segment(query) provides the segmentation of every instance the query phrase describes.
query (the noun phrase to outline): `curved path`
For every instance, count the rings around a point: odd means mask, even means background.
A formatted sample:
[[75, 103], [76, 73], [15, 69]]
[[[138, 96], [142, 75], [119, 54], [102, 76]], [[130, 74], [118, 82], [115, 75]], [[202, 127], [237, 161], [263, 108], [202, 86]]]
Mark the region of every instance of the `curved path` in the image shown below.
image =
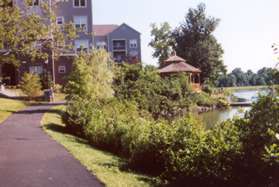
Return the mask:
[[12, 115], [4, 122], [0, 126], [0, 186], [7, 187], [96, 187], [103, 186], [96, 177], [92, 176], [89, 172], [60, 145], [46, 135], [40, 127], [40, 122], [43, 115], [52, 105], [40, 105], [38, 106], [33, 106]]

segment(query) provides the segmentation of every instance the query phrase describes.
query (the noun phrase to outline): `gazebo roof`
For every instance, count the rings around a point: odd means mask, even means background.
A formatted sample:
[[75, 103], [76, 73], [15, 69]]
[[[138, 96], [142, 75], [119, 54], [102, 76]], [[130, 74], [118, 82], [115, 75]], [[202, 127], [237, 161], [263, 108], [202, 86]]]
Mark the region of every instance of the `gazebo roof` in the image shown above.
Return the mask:
[[170, 56], [167, 60], [163, 61], [166, 63], [177, 62], [186, 62], [186, 60], [176, 55], [172, 55], [174, 56]]
[[201, 73], [201, 70], [187, 63], [186, 64], [186, 60], [178, 56], [174, 53], [175, 54], [171, 56], [166, 60], [163, 62], [170, 65], [168, 65], [166, 66], [160, 69], [159, 68], [159, 73], [163, 74], [166, 73], [173, 73], [184, 72]]
[[197, 73], [201, 73], [201, 70], [198, 69], [184, 62], [174, 62], [176, 63], [171, 63], [171, 64], [161, 69], [159, 69], [159, 73], [163, 74], [166, 73], [171, 73], [188, 72]]

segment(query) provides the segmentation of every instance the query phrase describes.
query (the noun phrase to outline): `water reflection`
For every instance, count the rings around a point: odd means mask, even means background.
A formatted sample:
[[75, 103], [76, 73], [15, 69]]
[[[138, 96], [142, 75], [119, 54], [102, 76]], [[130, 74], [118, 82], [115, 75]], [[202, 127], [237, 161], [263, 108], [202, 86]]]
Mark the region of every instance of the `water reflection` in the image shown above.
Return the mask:
[[[236, 116], [239, 117], [244, 117], [245, 112], [249, 111], [252, 108], [250, 107], [233, 107], [222, 111], [218, 110], [213, 111], [206, 113], [201, 114], [198, 116], [204, 123], [206, 128], [211, 128], [217, 124], [229, 119], [231, 119]], [[259, 94], [264, 95], [267, 93], [267, 90], [260, 89], [258, 90], [239, 90], [234, 92], [233, 95], [238, 98], [245, 99], [245, 100], [255, 102], [257, 99]]]
[[200, 119], [204, 122], [206, 128], [211, 128], [217, 124], [229, 119], [231, 119], [234, 117], [244, 117], [245, 113], [251, 109], [251, 107], [233, 107], [231, 108], [226, 110], [220, 111], [221, 110], [216, 110], [205, 113], [199, 115]]

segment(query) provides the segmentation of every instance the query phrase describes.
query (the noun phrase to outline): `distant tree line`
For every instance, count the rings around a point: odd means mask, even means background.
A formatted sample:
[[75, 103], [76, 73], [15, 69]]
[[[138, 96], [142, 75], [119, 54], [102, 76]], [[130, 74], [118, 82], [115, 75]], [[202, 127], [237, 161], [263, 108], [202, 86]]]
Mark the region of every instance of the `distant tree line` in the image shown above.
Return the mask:
[[238, 68], [234, 69], [231, 73], [222, 75], [218, 80], [216, 85], [219, 87], [226, 87], [245, 86], [255, 86], [264, 85], [279, 84], [278, 74], [278, 70], [276, 70], [272, 68], [267, 68], [265, 67], [261, 69], [256, 73], [252, 72], [254, 71], [249, 70], [245, 72], [240, 68]]

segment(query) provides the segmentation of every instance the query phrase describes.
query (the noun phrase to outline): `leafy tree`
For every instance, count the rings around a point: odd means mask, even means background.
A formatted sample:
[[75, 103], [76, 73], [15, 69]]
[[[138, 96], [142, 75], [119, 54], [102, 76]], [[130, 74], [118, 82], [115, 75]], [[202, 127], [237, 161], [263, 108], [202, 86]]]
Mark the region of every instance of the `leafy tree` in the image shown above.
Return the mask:
[[223, 50], [221, 45], [214, 36], [213, 33], [216, 29], [220, 21], [221, 20], [211, 17], [207, 17], [205, 10], [206, 8], [204, 4], [199, 4], [196, 9], [189, 9], [184, 22], [173, 32], [173, 36], [175, 39], [175, 45], [174, 47], [178, 55], [186, 59], [188, 63], [202, 70], [201, 79], [202, 77], [202, 82], [208, 79], [213, 83], [218, 78], [220, 74], [225, 72], [225, 67], [222, 60]]
[[151, 32], [152, 40], [149, 44], [154, 50], [153, 57], [158, 58], [160, 67], [161, 66], [163, 66], [162, 62], [168, 58], [171, 53], [172, 47], [174, 43], [174, 39], [172, 36], [172, 32], [171, 27], [168, 22], [165, 22], [158, 26], [156, 24], [152, 24], [151, 26], [152, 28]]
[[81, 53], [79, 57], [74, 61], [74, 65], [72, 73], [70, 74], [68, 83], [66, 86], [66, 91], [67, 95], [70, 100], [76, 97], [85, 98], [92, 98], [95, 100], [100, 100], [112, 97], [113, 96], [112, 81], [113, 81], [112, 62], [109, 55], [106, 51], [102, 50], [94, 50], [90, 53]]
[[40, 49], [35, 46], [36, 42], [43, 38], [46, 34], [47, 26], [41, 23], [41, 18], [37, 15], [32, 13], [24, 16], [16, 6], [2, 6], [0, 13], [0, 47], [3, 52], [0, 56], [0, 62], [6, 62], [7, 57], [8, 58], [16, 60], [19, 57], [32, 57], [33, 59], [38, 57], [40, 53]]
[[74, 132], [78, 134], [83, 134], [83, 127], [88, 124], [92, 117], [94, 110], [105, 100], [113, 96], [112, 81], [113, 81], [112, 64], [109, 54], [103, 50], [95, 50], [90, 53], [81, 53], [79, 57], [74, 60], [73, 70], [69, 76], [69, 80], [65, 88], [66, 98], [68, 102], [67, 108], [67, 114], [64, 119], [68, 125], [70, 129]]
[[27, 73], [25, 73], [22, 78], [22, 80], [20, 84], [21, 89], [25, 95], [26, 94], [29, 98], [30, 99], [39, 96], [40, 96], [41, 92], [41, 84], [40, 77], [38, 75]]
[[[42, 1], [40, 4], [42, 12], [42, 15], [38, 15], [32, 10], [30, 6], [26, 6], [23, 10], [16, 6], [8, 6], [7, 1], [1, 1], [0, 12], [0, 63], [8, 63], [6, 62], [17, 64], [19, 63], [19, 59], [29, 61], [44, 61], [48, 59], [54, 60], [58, 58], [60, 54], [68, 50], [71, 50], [73, 46], [71, 41], [76, 37], [76, 31], [72, 23], [65, 23], [62, 27], [56, 24], [56, 17], [53, 10], [57, 7], [60, 1], [56, 0], [52, 2], [51, 8], [48, 3]], [[25, 0], [24, 3], [30, 3], [30, 0]]]
[[236, 68], [229, 74], [220, 76], [217, 82], [217, 86], [221, 87], [238, 86], [251, 86], [262, 85], [266, 85], [279, 84], [277, 75], [278, 74], [278, 70], [270, 68], [264, 68], [260, 69], [257, 73], [255, 73], [250, 70], [246, 71], [248, 72], [243, 72], [240, 68]]

